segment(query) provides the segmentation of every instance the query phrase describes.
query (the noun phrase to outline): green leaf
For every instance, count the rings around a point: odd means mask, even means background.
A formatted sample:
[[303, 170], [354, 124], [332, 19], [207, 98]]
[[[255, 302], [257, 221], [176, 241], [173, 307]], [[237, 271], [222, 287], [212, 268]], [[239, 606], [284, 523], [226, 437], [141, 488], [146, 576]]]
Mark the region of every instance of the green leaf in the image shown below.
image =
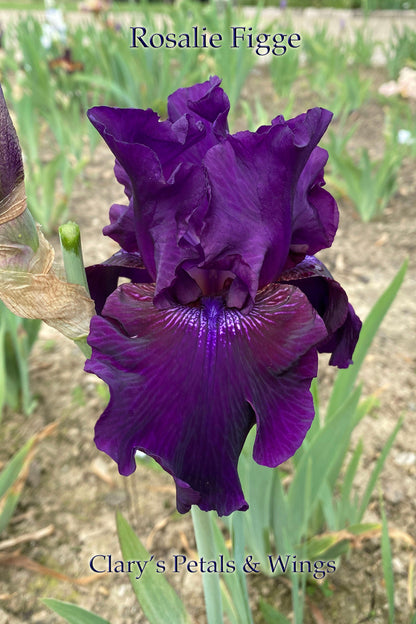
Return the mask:
[[388, 454], [401, 427], [403, 422], [403, 418], [400, 418], [396, 426], [390, 435], [381, 453], [371, 474], [365, 491], [362, 498], [358, 513], [358, 520], [361, 520], [366, 510], [370, 500], [374, 487], [383, 467]]
[[110, 622], [91, 612], [71, 603], [49, 598], [46, 598], [41, 601], [47, 606], [56, 613], [62, 617], [71, 624], [110, 624]]
[[0, 514], [0, 533], [4, 530], [12, 517], [20, 497], [20, 488], [13, 489], [13, 486], [18, 479], [28, 454], [34, 442], [34, 438], [32, 438], [15, 455], [6, 466], [0, 474], [0, 501], [2, 504]]
[[319, 558], [328, 561], [336, 560], [336, 559], [349, 552], [350, 548], [350, 540], [345, 539], [339, 541], [332, 546], [331, 546], [319, 556]]
[[376, 530], [379, 530], [381, 527], [380, 523], [359, 523], [350, 526], [347, 528], [348, 532], [353, 534], [356, 535], [361, 535], [361, 534]]
[[270, 552], [270, 531], [272, 511], [276, 504], [274, 478], [274, 471], [266, 467], [253, 462], [252, 454], [255, 432], [253, 427], [248, 436], [239, 463], [239, 473], [247, 498], [250, 502], [250, 509], [242, 515], [246, 534], [249, 538], [250, 546], [250, 553], [257, 559], [264, 561]]
[[383, 503], [382, 499], [380, 496], [382, 523], [382, 537], [381, 544], [383, 572], [388, 602], [389, 617], [388, 624], [394, 624], [394, 614], [395, 610], [394, 601], [394, 579], [392, 565], [392, 555], [390, 541], [388, 531], [388, 526]]
[[191, 622], [183, 604], [172, 587], [163, 576], [163, 574], [157, 572], [151, 560], [151, 556], [144, 547], [132, 528], [121, 514], [117, 511], [117, 527], [120, 544], [124, 560], [139, 560], [149, 562], [140, 579], [137, 579], [137, 571], [129, 574], [130, 580], [139, 603], [150, 624], [185, 624]]
[[335, 545], [345, 541], [340, 539], [337, 533], [325, 535], [312, 537], [305, 545], [308, 559], [310, 560], [319, 558], [327, 551]]
[[1, 315], [2, 311], [0, 307], [0, 423], [1, 421], [2, 413], [6, 400], [6, 365], [4, 337], [5, 333], [5, 327]]
[[[237, 557], [234, 557], [236, 568], [234, 572], [223, 574], [221, 580], [221, 590], [225, 609], [229, 618], [237, 624], [252, 624], [251, 613], [245, 585], [245, 578], [244, 574], [241, 570], [241, 559], [244, 553], [240, 553], [239, 561]], [[213, 522], [213, 535], [217, 552], [217, 556], [222, 555], [225, 562], [231, 559], [229, 551], [217, 522]], [[244, 513], [236, 511], [233, 515]]]
[[[206, 560], [214, 560], [218, 554], [214, 539], [215, 521], [215, 511], [206, 512], [193, 505], [191, 512], [198, 555]], [[202, 578], [205, 601], [207, 624], [216, 624], [223, 621], [223, 611], [220, 581], [218, 574], [203, 574]]]
[[[274, 469], [274, 483], [273, 487], [274, 497], [274, 505], [272, 517], [272, 534], [277, 552], [286, 554], [293, 553], [295, 546], [294, 537], [292, 531], [292, 522], [293, 514], [296, 514], [296, 510], [291, 508], [288, 503], [288, 499], [283, 487], [282, 478], [282, 474], [278, 469]], [[276, 575], [268, 567], [262, 570], [266, 574], [273, 576]], [[263, 561], [271, 551], [270, 546], [263, 558]]]
[[18, 451], [5, 467], [0, 474], [0, 499], [4, 496], [7, 491], [15, 483], [24, 464], [24, 462], [34, 442], [34, 438], [32, 438]]
[[281, 613], [269, 604], [262, 600], [260, 600], [260, 609], [265, 620], [269, 624], [291, 624], [290, 620], [289, 620]]
[[340, 411], [337, 417], [329, 420], [312, 441], [306, 453], [302, 456], [287, 495], [289, 509], [293, 510], [290, 526], [291, 534], [296, 543], [300, 543], [308, 525], [308, 521], [314, 508], [314, 503], [318, 501], [319, 496], [333, 465], [337, 458], [335, 451], [341, 447], [350, 427], [350, 420], [347, 415], [355, 412], [360, 394], [360, 388], [356, 388]]
[[339, 526], [343, 526], [352, 512], [350, 501], [353, 484], [363, 450], [363, 445], [362, 440], [360, 440], [350, 459], [343, 479], [340, 485], [341, 498], [340, 498], [338, 515], [339, 521]]
[[338, 372], [329, 403], [327, 414], [334, 414], [339, 407], [348, 399], [356, 380], [362, 364], [375, 335], [383, 319], [395, 298], [402, 283], [407, 269], [408, 262], [406, 259], [403, 263], [395, 277], [373, 307], [363, 325], [358, 343], [355, 350], [353, 357], [354, 364], [347, 369], [342, 370]]
[[20, 496], [20, 492], [14, 491], [12, 490], [6, 495], [4, 503], [2, 506], [0, 516], [0, 533], [5, 529], [11, 519], [13, 515], [19, 500]]

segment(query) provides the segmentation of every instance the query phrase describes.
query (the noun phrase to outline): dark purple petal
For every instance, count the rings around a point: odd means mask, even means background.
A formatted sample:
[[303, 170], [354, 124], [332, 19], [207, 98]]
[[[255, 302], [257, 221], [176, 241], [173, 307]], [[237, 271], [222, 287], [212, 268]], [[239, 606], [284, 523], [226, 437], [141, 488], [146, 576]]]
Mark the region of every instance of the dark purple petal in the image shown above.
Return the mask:
[[[302, 442], [314, 415], [310, 384], [317, 371], [317, 352], [331, 352], [330, 365], [349, 366], [361, 325], [342, 288], [311, 254], [331, 245], [339, 222], [336, 202], [323, 187], [327, 152], [317, 146], [333, 115], [318, 107], [287, 121], [281, 116], [254, 132], [228, 133], [227, 118], [230, 104], [216, 76], [209, 81], [176, 91], [168, 100], [169, 119], [163, 122], [150, 110], [93, 108], [88, 115], [116, 157], [115, 174], [124, 187], [129, 205], [113, 204], [104, 233], [116, 240], [123, 250], [101, 265], [90, 267], [87, 272], [99, 316], [92, 319], [89, 340], [93, 353], [85, 368], [109, 383], [111, 399], [96, 427], [96, 445], [116, 460], [122, 475], [135, 470], [135, 451], [140, 450], [155, 458], [176, 481], [178, 510], [183, 514], [195, 503], [204, 510], [215, 509], [222, 515], [247, 508], [237, 473], [238, 458], [251, 426], [258, 426], [253, 453], [256, 462], [272, 467], [291, 457]], [[135, 282], [117, 287], [120, 275]]]
[[202, 510], [216, 509], [220, 515], [226, 515], [237, 509], [247, 509], [237, 472], [238, 458], [250, 427], [257, 422], [257, 435], [254, 452], [256, 460], [267, 465], [275, 465], [291, 456], [300, 445], [312, 421], [313, 406], [309, 391], [311, 379], [316, 375], [317, 361], [315, 345], [327, 335], [324, 324], [301, 291], [291, 285], [280, 285], [266, 289], [257, 296], [253, 309], [246, 315], [226, 307], [220, 297], [202, 298], [198, 305], [159, 310], [154, 307], [152, 286], [124, 284], [107, 300], [102, 317], [92, 318], [89, 343], [94, 350], [85, 370], [95, 373], [109, 385], [111, 396], [109, 404], [96, 426], [96, 444], [118, 463], [121, 474], [129, 474], [135, 470], [134, 451], [141, 450], [155, 458], [177, 481], [178, 510], [185, 513], [196, 500]]
[[318, 351], [322, 353], [332, 353], [328, 364], [342, 368], [346, 368], [353, 363], [352, 356], [359, 337], [360, 331], [362, 326], [362, 322], [356, 314], [352, 306], [348, 302], [347, 314], [343, 324], [328, 337], [329, 338], [318, 345]]
[[131, 204], [127, 206], [118, 204], [112, 204], [109, 214], [111, 223], [103, 228], [103, 234], [110, 237], [119, 244], [121, 248], [127, 252], [135, 253], [139, 252], [136, 235], [134, 215], [133, 205]]
[[[113, 205], [110, 216], [111, 223], [104, 231], [120, 243], [126, 251], [140, 251], [145, 265], [156, 284], [155, 301], [158, 306], [170, 305], [179, 291], [185, 293], [184, 304], [195, 293], [218, 294], [222, 289], [205, 293], [200, 282], [192, 283], [196, 269], [232, 273], [227, 301], [228, 306], [246, 310], [252, 305], [257, 291], [278, 278], [282, 271], [302, 259], [306, 253], [332, 242], [337, 212], [335, 203], [322, 187], [323, 152], [316, 147], [332, 116], [327, 110], [317, 108], [286, 122], [282, 116], [274, 119], [271, 126], [263, 126], [257, 133], [241, 132], [233, 136], [216, 132], [213, 127], [228, 111], [228, 101], [215, 76], [208, 82], [175, 92], [170, 98], [169, 111], [173, 121], [160, 122], [154, 112], [102, 107], [91, 109], [88, 115], [117, 157], [117, 177], [124, 185], [130, 202], [128, 207]], [[318, 217], [317, 202], [323, 205]]]
[[298, 287], [308, 298], [314, 308], [322, 318], [328, 331], [328, 337], [318, 345], [318, 351], [332, 353], [329, 363], [340, 368], [347, 368], [352, 362], [352, 355], [359, 336], [362, 323], [355, 313], [348, 301], [347, 295], [339, 283], [334, 280], [325, 265], [316, 258], [308, 255], [304, 261], [282, 274], [279, 281], [283, 283], [288, 283]]
[[16, 132], [10, 117], [1, 86], [0, 87], [0, 201], [9, 195], [15, 186], [24, 179], [24, 175], [23, 164], [20, 146]]
[[100, 315], [107, 298], [118, 286], [118, 281], [120, 277], [125, 277], [136, 283], [150, 283], [153, 281], [143, 264], [141, 257], [138, 253], [127, 253], [123, 251], [119, 251], [107, 260], [99, 264], [86, 267], [87, 280], [91, 298], [94, 300], [96, 313]]
[[[147, 268], [157, 285], [156, 294], [172, 284], [184, 260], [191, 260], [193, 264], [201, 259], [201, 251], [195, 248], [199, 242], [199, 231], [203, 223], [203, 217], [208, 207], [209, 190], [205, 174], [202, 168], [186, 164], [179, 165], [166, 180], [161, 163], [155, 151], [146, 145], [126, 142], [138, 138], [127, 128], [128, 122], [135, 123], [134, 115], [130, 121], [133, 112], [147, 113], [148, 111], [127, 111], [125, 126], [122, 117], [122, 111], [102, 107], [90, 110], [90, 118], [101, 133], [117, 158], [118, 164], [128, 176], [131, 182], [130, 188], [135, 198], [134, 207], [134, 227], [139, 251]], [[113, 215], [115, 226], [110, 234], [120, 239], [128, 237], [128, 244], [134, 245], [131, 230], [132, 211], [130, 206], [123, 211], [115, 207]], [[120, 219], [122, 219], [127, 229], [124, 235], [120, 233]], [[107, 132], [106, 123], [112, 128]], [[157, 122], [161, 127], [164, 122]], [[148, 121], [154, 123], [150, 116]], [[151, 147], [155, 147], [154, 140]]]
[[260, 415], [260, 420], [253, 450], [253, 456], [256, 462], [264, 466], [274, 467], [292, 457], [301, 444], [312, 423], [314, 416], [314, 408], [313, 399], [309, 391], [312, 379], [316, 376], [318, 367], [317, 349], [312, 348], [295, 362], [291, 368], [282, 375], [276, 375], [269, 387], [269, 392], [257, 392], [250, 401], [257, 414]]
[[129, 201], [128, 206], [116, 204], [113, 204], [110, 209], [110, 225], [103, 227], [103, 234], [108, 236], [120, 244], [122, 249], [128, 252], [139, 252], [134, 218], [133, 197], [133, 192], [130, 179], [120, 163], [116, 160], [114, 168], [115, 175], [118, 182], [124, 186], [125, 193]]
[[170, 120], [161, 121], [156, 113], [149, 109], [145, 110], [137, 109], [124, 109], [101, 106], [94, 107], [88, 111], [89, 119], [104, 139], [119, 162], [133, 182], [138, 166], [146, 165], [146, 161], [142, 162], [143, 150], [139, 148], [145, 146], [155, 155], [165, 178], [167, 180], [180, 163], [198, 164], [208, 149], [218, 142], [210, 125], [199, 120], [197, 116], [183, 115], [172, 123]]
[[[231, 136], [208, 151], [203, 161], [207, 169], [211, 190], [211, 202], [201, 238], [201, 244], [205, 254], [204, 266], [231, 271], [239, 278], [238, 297], [232, 298], [240, 308], [245, 299], [242, 285], [253, 300], [258, 289], [275, 280], [286, 266], [292, 240], [293, 221], [299, 211], [299, 205], [305, 202], [303, 196], [307, 192], [297, 194], [297, 186], [306, 164], [329, 122], [332, 114], [322, 109], [312, 109], [307, 113], [287, 122], [278, 117], [270, 127], [262, 127], [257, 133], [241, 132]], [[308, 171], [303, 178], [309, 183]]]
[[184, 88], [179, 89], [168, 97], [168, 116], [171, 121], [175, 121], [185, 114], [190, 113], [197, 118], [201, 120], [208, 129], [208, 133], [212, 132], [213, 145], [228, 134], [228, 125], [227, 118], [230, 107], [230, 103], [228, 97], [220, 86], [221, 80], [216, 76], [212, 76], [209, 81]]
[[320, 250], [331, 246], [338, 226], [339, 216], [337, 205], [334, 198], [322, 187], [325, 183], [323, 175], [328, 156], [326, 150], [316, 147], [313, 151], [300, 177], [297, 185], [292, 215], [292, 228], [291, 249], [296, 253], [300, 252], [312, 256]]

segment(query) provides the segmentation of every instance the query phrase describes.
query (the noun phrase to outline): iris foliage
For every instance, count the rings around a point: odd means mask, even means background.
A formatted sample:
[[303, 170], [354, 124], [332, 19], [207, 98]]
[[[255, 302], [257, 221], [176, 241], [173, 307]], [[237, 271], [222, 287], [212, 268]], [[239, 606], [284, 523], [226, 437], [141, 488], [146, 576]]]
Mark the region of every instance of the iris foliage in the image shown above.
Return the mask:
[[[342, 556], [349, 551], [350, 543], [355, 537], [376, 531], [382, 536], [382, 556], [389, 608], [389, 623], [394, 623], [394, 580], [392, 574], [392, 557], [386, 517], [383, 510], [381, 523], [366, 523], [364, 516], [385, 461], [402, 423], [401, 418], [390, 434], [370, 475], [364, 490], [358, 493], [355, 480], [364, 448], [362, 440], [351, 448], [352, 435], [359, 422], [377, 405], [377, 399], [372, 396], [361, 399], [361, 385], [358, 381], [360, 369], [381, 323], [397, 294], [406, 273], [408, 263], [404, 263], [388, 287], [373, 307], [364, 323], [355, 353], [355, 367], [338, 372], [325, 412], [320, 409], [318, 383], [313, 389], [316, 411], [315, 421], [302, 446], [292, 460], [292, 465], [272, 470], [253, 464], [251, 457], [253, 438], [248, 439], [239, 464], [240, 476], [251, 502], [249, 511], [233, 513], [226, 524], [234, 546], [229, 548], [212, 512], [205, 514], [211, 540], [199, 540], [196, 534], [199, 555], [208, 560], [223, 556], [225, 560], [242, 561], [249, 552], [261, 565], [262, 572], [271, 574], [268, 556], [297, 557], [299, 561], [333, 561], [338, 567]], [[150, 624], [164, 624], [168, 619], [173, 624], [185, 624], [189, 619], [186, 609], [164, 577], [153, 569], [138, 582], [134, 571], [130, 575], [133, 590]], [[221, 593], [220, 620], [215, 612], [207, 622], [223, 621], [223, 612], [231, 624], [253, 624], [253, 614], [248, 601], [245, 576], [238, 565], [235, 573], [222, 575], [219, 587]], [[149, 560], [151, 556], [126, 520], [118, 513], [117, 524], [119, 539], [124, 560], [134, 559]], [[295, 624], [303, 624], [307, 584], [316, 583], [310, 574], [300, 574], [289, 568], [286, 574], [291, 580], [292, 610]], [[104, 624], [104, 620], [71, 604], [49, 599], [44, 602], [69, 622], [81, 624]], [[266, 622], [286, 624], [290, 622], [283, 613], [261, 599], [258, 605]], [[215, 589], [206, 589], [207, 610]]]

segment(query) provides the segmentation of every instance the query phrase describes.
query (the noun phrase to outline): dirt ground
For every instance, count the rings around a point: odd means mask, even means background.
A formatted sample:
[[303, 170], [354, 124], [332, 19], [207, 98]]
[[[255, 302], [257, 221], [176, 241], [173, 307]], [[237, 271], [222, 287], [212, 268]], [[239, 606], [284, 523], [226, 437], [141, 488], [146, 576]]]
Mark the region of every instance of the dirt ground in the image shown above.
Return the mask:
[[[74, 345], [44, 325], [31, 357], [31, 384], [38, 404], [30, 417], [5, 412], [2, 423], [0, 460], [4, 462], [34, 433], [55, 422], [55, 431], [40, 443], [16, 514], [3, 539], [13, 538], [53, 525], [48, 535], [8, 549], [7, 554], [21, 553], [26, 559], [12, 565], [0, 567], [0, 624], [56, 624], [63, 622], [39, 601], [43, 596], [72, 601], [101, 615], [113, 624], [140, 624], [146, 620], [136, 602], [127, 575], [96, 575], [84, 585], [81, 581], [90, 576], [89, 561], [93, 554], [109, 554], [121, 558], [115, 527], [115, 511], [121, 509], [150, 551], [162, 559], [174, 553], [190, 554], [195, 547], [190, 515], [181, 516], [176, 513], [174, 488], [170, 476], [141, 465], [129, 479], [119, 477], [115, 464], [94, 447], [93, 427], [105, 404], [102, 382], [83, 372], [83, 356]], [[358, 486], [364, 484], [387, 438], [402, 414], [404, 421], [379, 482], [390, 527], [416, 540], [416, 408], [415, 385], [416, 351], [415, 243], [416, 239], [416, 163], [409, 158], [403, 163], [397, 192], [382, 216], [368, 224], [362, 224], [348, 200], [339, 199], [341, 218], [338, 234], [332, 248], [319, 255], [343, 286], [358, 314], [364, 318], [406, 258], [410, 258], [406, 279], [375, 340], [362, 370], [363, 396], [375, 393], [380, 403], [376, 410], [361, 423], [353, 439], [363, 438], [365, 449]], [[372, 538], [353, 548], [332, 577], [326, 593], [311, 590], [305, 620], [306, 624], [358, 624], [362, 622], [386, 623], [388, 619], [379, 538]], [[79, 222], [83, 236], [84, 260], [87, 265], [104, 260], [118, 248], [101, 234], [111, 202], [124, 201], [122, 189], [113, 178], [113, 159], [106, 147], [99, 146], [72, 198], [71, 217]], [[415, 560], [416, 550], [403, 536], [392, 540], [397, 624], [407, 624], [415, 606], [411, 604], [416, 587], [407, 581]], [[383, 148], [380, 126], [383, 110], [375, 100], [360, 108], [356, 147], [369, 146], [376, 152]], [[200, 575], [180, 574], [168, 576], [197, 623], [205, 623]], [[254, 606], [261, 595], [290, 616], [290, 593], [283, 579], [259, 579], [249, 587]], [[262, 90], [272, 115], [278, 113], [276, 100], [260, 69], [254, 69], [246, 93]], [[328, 388], [335, 373], [326, 366], [327, 356], [322, 356], [319, 376], [323, 388]], [[381, 520], [377, 490], [364, 519], [370, 522]], [[28, 568], [27, 559], [71, 578], [63, 581], [46, 572]], [[318, 104], [299, 91], [295, 113]], [[385, 77], [380, 69], [371, 77], [380, 83]], [[255, 624], [263, 624], [260, 613], [254, 613]]]

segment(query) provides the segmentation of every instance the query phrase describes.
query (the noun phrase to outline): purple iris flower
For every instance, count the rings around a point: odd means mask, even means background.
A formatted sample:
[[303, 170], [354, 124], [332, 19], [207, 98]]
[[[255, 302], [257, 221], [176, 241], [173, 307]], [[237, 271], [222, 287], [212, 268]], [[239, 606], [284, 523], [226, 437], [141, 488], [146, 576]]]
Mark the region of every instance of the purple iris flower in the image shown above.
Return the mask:
[[[135, 452], [139, 450], [154, 458], [176, 480], [178, 512], [186, 513], [194, 503], [204, 510], [216, 509], [220, 516], [248, 508], [237, 473], [238, 458], [251, 426], [257, 426], [253, 455], [257, 463], [274, 467], [292, 456], [301, 444], [315, 415], [309, 385], [317, 373], [318, 352], [331, 352], [330, 365], [348, 367], [362, 325], [349, 303], [346, 294], [314, 254], [331, 245], [339, 222], [336, 202], [324, 188], [323, 170], [328, 153], [317, 146], [333, 115], [319, 107], [286, 122], [281, 115], [255, 132], [228, 133], [229, 101], [216, 76], [207, 82], [178, 90], [168, 98], [168, 119], [161, 122], [154, 111], [97, 107], [89, 110], [89, 117], [116, 157], [115, 175], [126, 191], [128, 206], [113, 204], [104, 232], [120, 244], [121, 249], [106, 262], [87, 268], [91, 295], [95, 299], [97, 315], [92, 318], [89, 339], [93, 352], [85, 368], [99, 376], [110, 386], [110, 402], [96, 425], [96, 445], [117, 461], [120, 473], [127, 476], [135, 470]], [[132, 280], [118, 286], [119, 276]]]

